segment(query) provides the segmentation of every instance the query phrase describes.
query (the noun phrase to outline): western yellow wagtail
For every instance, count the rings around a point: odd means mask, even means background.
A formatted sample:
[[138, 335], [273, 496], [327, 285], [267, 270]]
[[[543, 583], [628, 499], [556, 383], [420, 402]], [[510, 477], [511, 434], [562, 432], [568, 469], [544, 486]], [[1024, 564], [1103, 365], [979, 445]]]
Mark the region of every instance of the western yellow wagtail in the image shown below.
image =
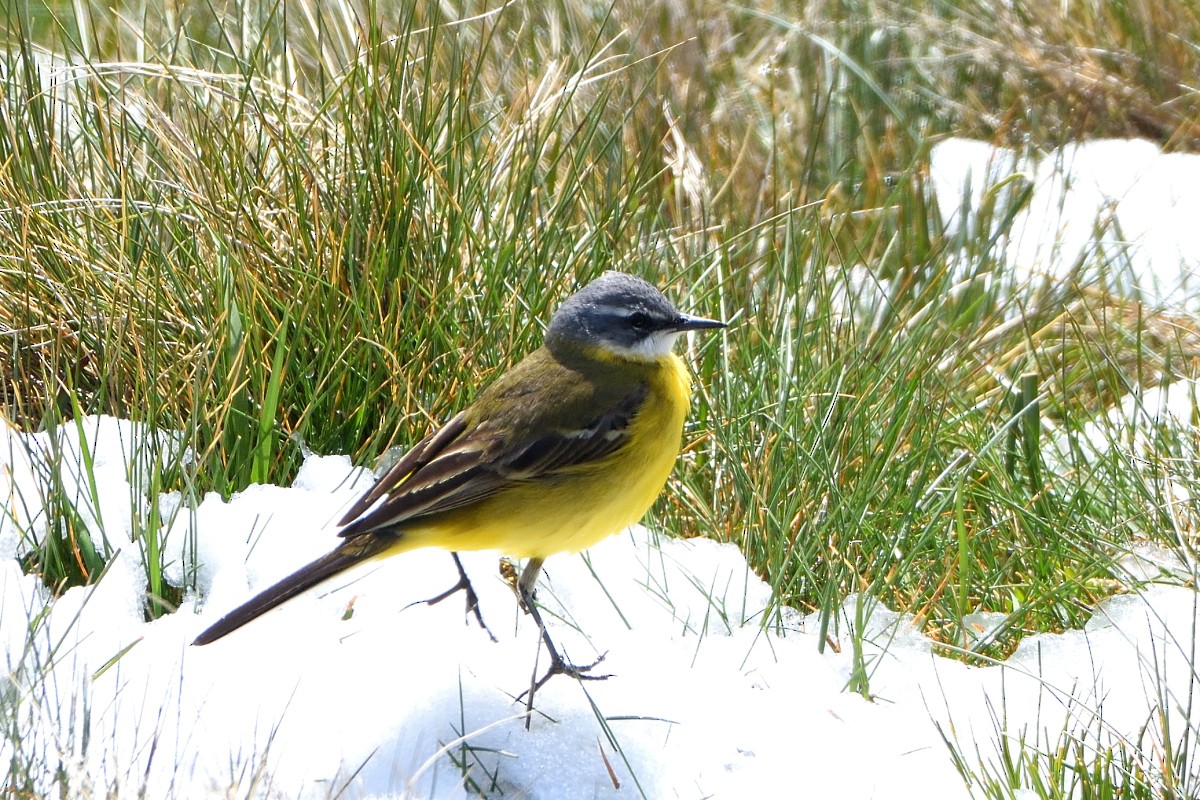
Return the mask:
[[582, 550], [640, 520], [660, 493], [678, 455], [690, 396], [690, 378], [684, 365], [672, 351], [676, 338], [685, 331], [725, 327], [723, 322], [682, 314], [652, 284], [627, 274], [608, 272], [565, 301], [552, 318], [542, 345], [484, 390], [476, 401], [415, 445], [341, 518], [340, 546], [232, 610], [195, 639], [197, 646], [213, 642], [300, 593], [356, 564], [431, 545], [451, 550], [497, 550], [529, 560], [517, 583], [520, 600], [536, 621], [551, 658], [550, 673], [531, 685], [530, 695], [553, 674], [584, 672], [560, 658], [533, 603], [533, 589], [545, 558], [558, 552]]

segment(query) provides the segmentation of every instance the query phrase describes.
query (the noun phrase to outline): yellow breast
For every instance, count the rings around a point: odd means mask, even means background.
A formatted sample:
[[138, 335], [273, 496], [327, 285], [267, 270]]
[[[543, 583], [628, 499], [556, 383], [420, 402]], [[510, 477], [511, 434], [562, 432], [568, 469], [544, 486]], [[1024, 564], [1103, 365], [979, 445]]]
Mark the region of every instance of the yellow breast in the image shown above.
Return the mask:
[[681, 360], [673, 354], [662, 358], [648, 376], [650, 395], [632, 422], [628, 442], [611, 456], [570, 473], [557, 483], [515, 487], [488, 499], [440, 518], [436, 525], [412, 527], [390, 553], [414, 547], [437, 546], [455, 550], [495, 549], [514, 556], [544, 558], [556, 553], [580, 551], [640, 520], [661, 493], [679, 452], [690, 396], [690, 378]]

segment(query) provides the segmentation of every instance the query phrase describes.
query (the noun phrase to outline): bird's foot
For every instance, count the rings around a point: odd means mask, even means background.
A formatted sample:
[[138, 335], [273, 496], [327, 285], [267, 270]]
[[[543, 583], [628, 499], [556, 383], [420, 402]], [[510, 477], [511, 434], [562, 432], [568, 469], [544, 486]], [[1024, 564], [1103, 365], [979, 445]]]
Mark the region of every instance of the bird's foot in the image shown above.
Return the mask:
[[533, 695], [555, 675], [564, 675], [580, 681], [590, 680], [595, 681], [607, 680], [612, 674], [593, 675], [589, 672], [605, 660], [607, 653], [601, 654], [596, 660], [586, 665], [574, 665], [564, 659], [555, 651], [551, 651], [551, 663], [545, 674], [541, 677], [531, 681], [530, 688], [517, 697], [518, 702], [528, 694], [527, 711], [532, 711]]
[[434, 597], [419, 602], [431, 606], [441, 602], [459, 591], [464, 591], [466, 598], [466, 614], [473, 614], [480, 627], [486, 632], [493, 642], [498, 642], [497, 638], [483, 620], [480, 609], [479, 599], [457, 553], [451, 553], [459, 574], [459, 580], [447, 590]]
[[591, 670], [603, 662], [607, 654], [601, 654], [595, 661], [585, 665], [573, 664], [563, 657], [549, 634], [533, 597], [532, 591], [519, 592], [520, 601], [523, 609], [532, 616], [539, 629], [541, 641], [539, 646], [544, 645], [550, 657], [550, 663], [545, 673], [539, 679], [536, 659], [529, 688], [516, 697], [518, 703], [525, 697], [525, 728], [530, 730], [535, 695], [550, 679], [557, 675], [564, 675], [580, 681], [596, 681], [610, 679], [611, 674], [591, 674]]

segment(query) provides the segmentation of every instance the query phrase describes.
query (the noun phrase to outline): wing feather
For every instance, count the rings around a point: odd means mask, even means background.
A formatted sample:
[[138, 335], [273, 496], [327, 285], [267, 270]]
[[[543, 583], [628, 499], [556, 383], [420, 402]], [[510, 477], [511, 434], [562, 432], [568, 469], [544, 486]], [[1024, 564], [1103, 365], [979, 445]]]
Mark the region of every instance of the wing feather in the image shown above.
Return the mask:
[[530, 482], [556, 480], [566, 471], [583, 468], [611, 454], [627, 441], [632, 422], [650, 394], [647, 386], [638, 382], [596, 416], [577, 426], [555, 425], [531, 440], [512, 434], [512, 427], [481, 422], [471, 426], [462, 413], [416, 445], [365, 496], [355, 503], [340, 523], [347, 526], [338, 534], [346, 538], [388, 527], [401, 528], [404, 522], [473, 504], [514, 486]]
[[372, 489], [356, 501], [337, 524], [345, 526], [357, 519], [368, 509], [405, 480], [410, 475], [419, 471], [426, 466], [451, 442], [460, 436], [466, 430], [465, 415], [461, 412], [445, 424], [429, 434], [403, 456], [375, 485]]

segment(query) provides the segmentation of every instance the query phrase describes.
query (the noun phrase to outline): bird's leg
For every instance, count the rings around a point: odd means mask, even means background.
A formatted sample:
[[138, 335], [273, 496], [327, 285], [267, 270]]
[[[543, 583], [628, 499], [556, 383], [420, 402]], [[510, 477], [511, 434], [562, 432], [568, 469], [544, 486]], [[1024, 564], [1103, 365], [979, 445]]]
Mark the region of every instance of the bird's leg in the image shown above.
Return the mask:
[[462, 564], [458, 553], [450, 552], [459, 574], [459, 580], [445, 592], [421, 602], [428, 605], [434, 605], [444, 600], [459, 591], [465, 591], [467, 607], [467, 613], [473, 613], [480, 627], [486, 632], [493, 642], [499, 641], [485, 623], [482, 617], [478, 597]]
[[526, 697], [526, 730], [530, 728], [535, 693], [551, 678], [556, 675], [567, 675], [578, 680], [604, 680], [612, 676], [587, 674], [605, 659], [604, 653], [589, 665], [575, 666], [560, 655], [548, 632], [535, 600], [535, 585], [543, 563], [543, 559], [533, 558], [527, 564], [516, 584], [516, 590], [521, 607], [533, 618], [538, 627], [541, 638], [550, 656], [550, 664], [546, 672], [541, 678], [537, 677], [538, 666], [536, 659], [531, 679], [530, 688], [516, 698], [519, 702], [522, 697]]

